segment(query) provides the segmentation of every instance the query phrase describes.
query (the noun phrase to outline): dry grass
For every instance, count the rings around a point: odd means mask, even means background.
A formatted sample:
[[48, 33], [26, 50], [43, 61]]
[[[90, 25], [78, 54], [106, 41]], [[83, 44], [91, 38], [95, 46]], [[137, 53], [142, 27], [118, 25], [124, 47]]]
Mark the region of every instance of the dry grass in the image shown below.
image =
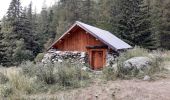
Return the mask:
[[[25, 76], [21, 73], [21, 69], [19, 68], [14, 67], [10, 68], [0, 68], [0, 72], [1, 72], [9, 78], [9, 83], [4, 85], [5, 86], [6, 86], [10, 85], [6, 92], [8, 93], [13, 92], [13, 95], [11, 95], [7, 98], [5, 99], [14, 100], [170, 100], [170, 95], [169, 97], [170, 91], [170, 72], [167, 70], [161, 72], [155, 73], [154, 78], [154, 80], [150, 81], [145, 81], [137, 79], [125, 80], [118, 80], [118, 79], [114, 81], [106, 81], [99, 78], [99, 75], [95, 75], [98, 76], [98, 77], [93, 77], [93, 81], [91, 82], [90, 86], [86, 87], [82, 87], [74, 89], [67, 89], [63, 91], [57, 91], [55, 90], [57, 86], [55, 85], [48, 86], [48, 92], [36, 92], [36, 94], [31, 94], [27, 93], [35, 86], [32, 87], [32, 83], [35, 83], [32, 79]], [[170, 60], [168, 60], [170, 56], [170, 52], [166, 51], [163, 55], [164, 59], [166, 59], [164, 64], [166, 69], [170, 69]], [[9, 91], [11, 87], [13, 91]], [[1, 99], [3, 100], [5, 98], [0, 98]], [[4, 84], [0, 85], [0, 86], [1, 87]]]
[[[148, 82], [149, 81], [144, 81], [136, 79], [130, 80], [118, 80], [106, 82], [106, 81], [99, 79], [94, 79], [90, 86], [85, 88], [81, 88], [70, 90], [60, 91], [52, 93], [43, 93], [28, 95], [20, 93], [15, 94], [14, 96], [10, 96], [9, 99], [14, 100], [170, 100], [170, 95], [169, 97], [170, 91], [170, 74], [168, 73], [159, 73], [157, 76], [157, 80]], [[9, 69], [7, 68], [6, 70], [8, 74], [8, 75], [12, 75], [9, 73], [18, 73], [16, 69], [11, 68]]]
[[52, 94], [47, 94], [33, 95], [25, 98], [29, 98], [29, 100], [35, 100], [33, 99], [40, 100], [44, 100], [42, 99], [49, 100], [170, 100], [170, 95], [169, 97], [170, 91], [170, 78], [165, 78], [167, 79], [163, 79], [155, 81], [150, 82], [138, 80], [137, 79], [131, 80], [122, 80], [110, 81], [106, 83], [100, 80], [94, 80], [93, 84], [90, 85], [92, 86], [85, 88], [81, 88], [73, 90], [68, 91], [64, 91]]

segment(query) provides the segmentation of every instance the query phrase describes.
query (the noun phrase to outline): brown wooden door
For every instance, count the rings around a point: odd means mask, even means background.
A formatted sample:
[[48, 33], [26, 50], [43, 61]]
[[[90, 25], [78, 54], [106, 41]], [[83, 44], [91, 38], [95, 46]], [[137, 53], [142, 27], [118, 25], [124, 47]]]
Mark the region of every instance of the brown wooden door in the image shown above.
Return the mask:
[[103, 51], [92, 51], [92, 66], [94, 70], [103, 68]]

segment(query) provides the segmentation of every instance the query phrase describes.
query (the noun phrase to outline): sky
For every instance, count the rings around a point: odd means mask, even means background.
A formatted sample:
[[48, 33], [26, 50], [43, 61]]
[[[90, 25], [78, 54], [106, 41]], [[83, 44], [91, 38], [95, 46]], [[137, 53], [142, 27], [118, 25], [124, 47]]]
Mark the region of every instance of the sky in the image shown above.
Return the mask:
[[[38, 14], [40, 12], [44, 1], [46, 2], [46, 4], [48, 7], [54, 4], [57, 0], [25, 0], [20, 0], [22, 5], [22, 7], [28, 6], [30, 3], [32, 1], [33, 5], [33, 9], [34, 11], [35, 7]], [[10, 3], [12, 0], [1, 0], [0, 5], [0, 18], [2, 18], [6, 13]]]

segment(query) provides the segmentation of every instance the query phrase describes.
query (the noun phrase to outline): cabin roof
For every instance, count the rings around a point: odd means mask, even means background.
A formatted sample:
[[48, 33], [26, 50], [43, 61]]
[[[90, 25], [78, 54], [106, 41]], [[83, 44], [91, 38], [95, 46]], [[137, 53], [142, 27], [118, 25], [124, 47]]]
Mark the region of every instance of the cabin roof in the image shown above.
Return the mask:
[[132, 48], [130, 45], [125, 42], [114, 35], [108, 31], [102, 29], [86, 24], [79, 21], [76, 21], [72, 27], [67, 31], [55, 42], [50, 46], [50, 48], [52, 47], [61, 39], [71, 30], [76, 26], [76, 25], [80, 27], [89, 33], [93, 36], [98, 39], [105, 44], [109, 46], [108, 47], [112, 48], [112, 49], [117, 51], [118, 50], [128, 49]]

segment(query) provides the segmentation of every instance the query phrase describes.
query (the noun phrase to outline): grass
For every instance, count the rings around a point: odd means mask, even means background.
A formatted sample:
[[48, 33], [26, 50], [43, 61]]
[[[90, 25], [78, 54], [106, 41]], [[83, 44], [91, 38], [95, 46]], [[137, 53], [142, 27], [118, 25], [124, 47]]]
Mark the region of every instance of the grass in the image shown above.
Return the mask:
[[[57, 93], [55, 92], [62, 91], [67, 92], [70, 90], [88, 86], [90, 82], [100, 78], [99, 75], [93, 75], [94, 73], [81, 70], [82, 65], [78, 64], [72, 65], [66, 62], [62, 63], [48, 64], [44, 65], [40, 64], [35, 64], [32, 62], [23, 62], [20, 66], [16, 67], [6, 68], [1, 67], [0, 74], [0, 80], [1, 80], [5, 81], [0, 84], [0, 99], [12, 99], [16, 100], [21, 99], [26, 100], [35, 99], [33, 100], [40, 98], [41, 97], [31, 97], [28, 95], [32, 95], [49, 94], [51, 95]], [[165, 55], [164, 53], [162, 58], [162, 52], [160, 51], [149, 52], [148, 50], [137, 47], [136, 47], [132, 50], [130, 50], [125, 53], [122, 54], [118, 59], [117, 64], [117, 68], [109, 67], [104, 68], [102, 76], [103, 76], [102, 81], [106, 82], [107, 85], [107, 81], [104, 80], [128, 79], [135, 78], [143, 78], [144, 75], [148, 75], [152, 77], [157, 77], [161, 75], [163, 75], [160, 77], [164, 77], [164, 73], [166, 73], [167, 72], [162, 72], [163, 68], [163, 63], [164, 61], [168, 61], [170, 54], [167, 50]], [[150, 57], [153, 61], [152, 66], [151, 68], [144, 71], [144, 73], [140, 73], [140, 71], [136, 69], [135, 69], [128, 71], [122, 69], [123, 63], [125, 61], [133, 57], [137, 57], [139, 56], [143, 56]], [[55, 96], [51, 97], [45, 96], [45, 97], [42, 95], [42, 99], [46, 98], [49, 99], [63, 99], [59, 96]], [[68, 95], [63, 97], [65, 99], [71, 99], [73, 96]]]
[[44, 65], [40, 64], [35, 64], [31, 62], [26, 62], [22, 64], [17, 68], [2, 68], [2, 69], [0, 73], [2, 73], [0, 77], [4, 81], [2, 85], [0, 85], [0, 98], [14, 98], [19, 97], [16, 99], [21, 98], [22, 98], [23, 95], [28, 95], [40, 93], [53, 93], [60, 90], [65, 90], [77, 88], [86, 86], [90, 81], [89, 73], [85, 71], [81, 70], [81, 68], [80, 64], [72, 65], [69, 64], [65, 62], [65, 63], [48, 64]]
[[[139, 78], [143, 78], [146, 75], [153, 76], [154, 74], [163, 70], [164, 62], [165, 61], [163, 55], [162, 57], [162, 52], [158, 50], [159, 51], [151, 51], [153, 52], [146, 50], [148, 49], [145, 49], [138, 47], [133, 48], [135, 49], [129, 50], [126, 52], [121, 54], [117, 60], [117, 62], [115, 66], [113, 67], [108, 67], [104, 68], [103, 73], [103, 77], [107, 80], [114, 80], [118, 78], [123, 79]], [[134, 57], [147, 57], [151, 59], [152, 61], [153, 62], [149, 65], [150, 67], [143, 69], [139, 70], [136, 66], [131, 66], [134, 68], [132, 69], [126, 69], [122, 66], [124, 66], [124, 62], [129, 59]]]

